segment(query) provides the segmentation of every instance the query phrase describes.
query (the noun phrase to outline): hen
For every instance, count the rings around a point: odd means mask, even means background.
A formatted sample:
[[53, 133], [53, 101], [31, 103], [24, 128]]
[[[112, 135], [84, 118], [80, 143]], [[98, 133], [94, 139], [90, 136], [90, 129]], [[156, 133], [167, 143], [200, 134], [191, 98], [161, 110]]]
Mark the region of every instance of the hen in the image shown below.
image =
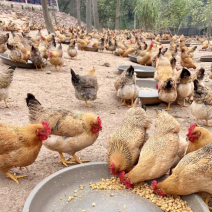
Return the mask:
[[13, 78], [14, 70], [17, 68], [14, 66], [12, 66], [10, 67], [1, 74], [0, 79], [0, 101], [4, 100], [5, 104], [6, 109], [7, 108], [9, 107], [7, 103], [7, 99], [9, 94], [9, 88], [12, 82]]
[[139, 99], [137, 98], [132, 108], [127, 111], [126, 116], [122, 123], [111, 135], [108, 140], [108, 145], [107, 162], [110, 169], [110, 174], [117, 174], [120, 172], [125, 171], [129, 172], [133, 167], [138, 160], [139, 154], [140, 154], [140, 150], [144, 142], [146, 131], [150, 124], [150, 121], [145, 111], [141, 106], [143, 106]]
[[139, 88], [136, 84], [136, 75], [134, 71], [134, 67], [132, 66], [131, 66], [124, 71], [122, 73], [116, 80], [114, 85], [117, 92], [117, 96], [123, 100], [122, 106], [127, 106], [126, 101], [127, 100], [131, 100], [131, 105], [130, 107], [134, 106], [133, 105], [134, 100], [138, 97], [139, 92]]
[[18, 176], [14, 175], [8, 172], [8, 171], [14, 167], [25, 167], [32, 164], [36, 159], [38, 155], [42, 145], [42, 141], [46, 140], [50, 134], [51, 130], [46, 122], [42, 122], [42, 124], [33, 124], [22, 127], [17, 126], [9, 124], [0, 124], [0, 135], [1, 133], [0, 140], [0, 172], [6, 174], [7, 177], [13, 180], [17, 183], [19, 183], [17, 179], [25, 177], [28, 175]]
[[181, 148], [178, 134], [180, 130], [180, 124], [170, 115], [167, 112], [163, 111], [159, 112], [155, 121], [155, 128], [154, 132], [145, 143], [141, 150], [139, 160], [137, 165], [128, 173], [124, 175], [123, 182], [127, 185], [134, 184], [139, 182], [153, 179], [158, 178], [162, 176], [168, 172], [168, 170], [172, 168], [176, 163], [183, 156], [180, 150]]
[[71, 43], [70, 44], [67, 50], [68, 54], [71, 58], [71, 59], [75, 57], [77, 58], [77, 50], [75, 48], [76, 41], [75, 40]]
[[89, 113], [85, 113], [78, 111], [72, 111], [60, 110], [48, 109], [44, 108], [38, 100], [32, 94], [28, 94], [26, 99], [27, 105], [29, 109], [29, 119], [31, 123], [39, 123], [43, 120], [48, 122], [50, 127], [52, 131], [52, 136], [48, 140], [44, 142], [45, 147], [53, 151], [59, 152], [61, 159], [58, 163], [63, 163], [66, 167], [70, 162], [70, 164], [74, 163], [65, 160], [62, 153], [67, 153], [73, 156], [77, 163], [83, 163], [79, 159], [75, 154], [77, 152], [93, 144], [99, 136], [99, 132], [102, 128], [101, 122], [100, 118], [94, 115]]
[[189, 68], [197, 69], [196, 68], [196, 67], [193, 62], [191, 58], [185, 49], [183, 48], [181, 52], [182, 52], [181, 55], [181, 59], [180, 63], [182, 67], [190, 69]]
[[198, 80], [195, 80], [194, 83], [194, 100], [191, 105], [191, 111], [192, 115], [196, 117], [196, 125], [198, 125], [198, 121], [199, 119], [203, 119], [206, 120], [206, 126], [212, 126], [208, 122], [208, 120], [212, 119], [212, 93], [209, 88], [205, 87], [204, 86], [200, 84]]
[[88, 74], [83, 76], [77, 75], [71, 68], [72, 82], [73, 87], [74, 85], [75, 91], [75, 95], [78, 100], [86, 101], [85, 102], [85, 103], [87, 107], [91, 107], [91, 105], [88, 105], [87, 101], [93, 101], [97, 99], [97, 93], [99, 88], [97, 78], [95, 74], [95, 71], [94, 66], [93, 68], [89, 70]]
[[0, 45], [3, 44], [4, 44], [8, 41], [9, 37], [9, 33], [5, 34], [7, 35], [3, 34], [0, 34]]
[[40, 68], [43, 72], [43, 66], [42, 68], [43, 64], [43, 60], [40, 52], [36, 47], [32, 46], [31, 52], [31, 56], [30, 59], [35, 66], [37, 71], [39, 66]]

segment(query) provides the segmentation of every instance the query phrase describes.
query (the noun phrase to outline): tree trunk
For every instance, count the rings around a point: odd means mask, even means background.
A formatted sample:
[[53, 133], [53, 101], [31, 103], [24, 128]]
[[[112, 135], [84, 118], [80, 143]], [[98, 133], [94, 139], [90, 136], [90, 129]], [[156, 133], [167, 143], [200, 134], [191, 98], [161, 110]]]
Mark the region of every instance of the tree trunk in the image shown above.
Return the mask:
[[134, 13], [134, 29], [136, 29], [136, 13]]
[[91, 0], [86, 0], [86, 19], [87, 31], [88, 33], [92, 32], [92, 28], [91, 15]]
[[115, 27], [116, 30], [119, 29], [119, 25], [120, 13], [120, 0], [117, 0], [116, 10], [116, 14]]
[[52, 11], [52, 15], [54, 18], [56, 27], [58, 24], [58, 23], [56, 19], [56, 14], [55, 13], [56, 9], [55, 11], [55, 5], [53, 4], [53, 0], [50, 0]]
[[97, 0], [92, 0], [93, 10], [94, 24], [94, 28], [98, 30], [99, 30], [99, 17], [98, 13]]
[[80, 5], [81, 1], [80, 3], [81, 0], [76, 0], [77, 16], [78, 24], [81, 28], [81, 14]]
[[47, 4], [47, 0], [41, 0], [42, 7], [43, 11], [44, 18], [47, 30], [49, 33], [54, 33], [54, 27], [53, 27], [51, 19], [49, 13]]

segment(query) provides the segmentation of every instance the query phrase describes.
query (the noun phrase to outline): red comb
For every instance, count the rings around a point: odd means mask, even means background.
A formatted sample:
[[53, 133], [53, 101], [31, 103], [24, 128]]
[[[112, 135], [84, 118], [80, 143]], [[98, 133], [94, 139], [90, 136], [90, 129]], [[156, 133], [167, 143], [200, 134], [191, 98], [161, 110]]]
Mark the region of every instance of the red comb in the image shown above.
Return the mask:
[[158, 91], [158, 84], [156, 84], [156, 88]]
[[155, 191], [156, 190], [157, 182], [155, 179], [153, 182], [152, 180], [152, 189]]
[[119, 176], [120, 182], [124, 183], [122, 182], [124, 182], [124, 178], [125, 172], [123, 171], [121, 172], [120, 172]]
[[195, 129], [196, 125], [194, 124], [189, 127], [187, 136], [190, 136], [193, 130]]
[[97, 120], [100, 127], [102, 128], [102, 122], [100, 118], [101, 117], [97, 117]]
[[45, 128], [47, 133], [50, 134], [51, 134], [51, 128], [50, 128], [48, 123], [46, 122], [42, 122], [42, 124]]

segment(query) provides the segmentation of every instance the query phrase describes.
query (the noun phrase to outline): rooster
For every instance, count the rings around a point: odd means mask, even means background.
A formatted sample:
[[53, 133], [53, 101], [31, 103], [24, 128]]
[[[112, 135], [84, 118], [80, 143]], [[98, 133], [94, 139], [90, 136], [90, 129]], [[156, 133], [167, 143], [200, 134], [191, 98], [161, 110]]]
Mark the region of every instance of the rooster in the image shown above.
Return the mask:
[[53, 151], [57, 151], [62, 159], [58, 162], [66, 166], [73, 163], [64, 159], [63, 153], [67, 153], [73, 156], [77, 163], [82, 163], [79, 158], [75, 154], [75, 153], [91, 145], [95, 142], [99, 135], [99, 131], [102, 129], [101, 120], [100, 118], [90, 113], [84, 113], [79, 111], [75, 111], [57, 110], [44, 108], [41, 104], [35, 97], [33, 94], [28, 94], [26, 99], [27, 105], [29, 109], [29, 119], [31, 123], [41, 123], [42, 120], [47, 121], [52, 131], [52, 136], [47, 140], [43, 143], [45, 147]]

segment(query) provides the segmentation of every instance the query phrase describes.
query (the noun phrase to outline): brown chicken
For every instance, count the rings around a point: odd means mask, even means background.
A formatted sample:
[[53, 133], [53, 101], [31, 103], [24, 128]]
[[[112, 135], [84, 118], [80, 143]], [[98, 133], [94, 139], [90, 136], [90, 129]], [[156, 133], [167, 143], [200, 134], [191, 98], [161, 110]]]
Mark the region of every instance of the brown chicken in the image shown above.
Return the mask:
[[209, 47], [209, 43], [208, 40], [205, 40], [202, 45], [202, 49], [205, 50]]
[[161, 80], [159, 81], [158, 86], [158, 93], [159, 99], [167, 103], [168, 103], [168, 107], [164, 110], [170, 110], [170, 106], [174, 101], [175, 103], [175, 101], [177, 97], [177, 86], [175, 80], [172, 78], [167, 78], [169, 79]]
[[9, 37], [9, 33], [5, 34], [7, 35], [3, 34], [0, 34], [0, 45], [3, 44], [4, 44], [8, 41]]
[[43, 68], [42, 66], [44, 65], [42, 57], [40, 52], [36, 47], [32, 46], [31, 52], [31, 56], [30, 59], [35, 66], [37, 71], [39, 66], [40, 68], [43, 72]]
[[102, 128], [101, 119], [95, 115], [78, 111], [71, 111], [61, 110], [47, 109], [42, 106], [40, 102], [36, 99], [34, 95], [28, 94], [26, 99], [27, 105], [29, 109], [29, 119], [31, 123], [39, 123], [43, 121], [43, 120], [48, 122], [50, 127], [52, 131], [52, 136], [48, 140], [43, 143], [48, 149], [59, 152], [61, 159], [58, 163], [62, 163], [65, 165], [75, 163], [65, 160], [62, 153], [67, 153], [73, 156], [77, 163], [82, 163], [79, 158], [75, 154], [75, 153], [93, 144], [99, 136], [99, 132]]
[[161, 51], [161, 49], [160, 47], [158, 55], [156, 59], [156, 70], [154, 75], [154, 79], [159, 81], [162, 80], [168, 79], [172, 78], [172, 77], [174, 74], [174, 72], [171, 66], [169, 59], [164, 56]]
[[111, 135], [108, 140], [108, 145], [107, 162], [110, 169], [110, 174], [117, 174], [123, 171], [130, 172], [133, 167], [138, 160], [139, 154], [140, 154], [140, 150], [144, 142], [146, 131], [150, 124], [150, 121], [145, 111], [141, 106], [144, 107], [138, 98], [137, 98], [132, 108], [127, 111], [126, 116], [122, 123]]
[[40, 45], [39, 45], [38, 49], [40, 53], [42, 58], [46, 60], [48, 59], [47, 46], [43, 40], [41, 39]]
[[71, 69], [72, 81], [72, 85], [74, 86], [75, 90], [75, 95], [78, 100], [86, 101], [85, 102], [85, 103], [87, 107], [91, 107], [91, 105], [88, 105], [87, 101], [93, 101], [97, 99], [97, 93], [99, 88], [96, 75], [95, 74], [95, 69], [94, 67], [90, 69], [87, 75], [82, 76], [78, 75]]
[[191, 68], [196, 69], [196, 67], [193, 62], [186, 50], [183, 48], [181, 52], [182, 52], [181, 55], [181, 59], [180, 63], [183, 68], [189, 68], [187, 69]]
[[[196, 151], [190, 153], [183, 157], [176, 167], [171, 175], [163, 181], [157, 184], [156, 180], [152, 182], [152, 187], [159, 195], [164, 196], [168, 194], [175, 195], [189, 195], [198, 192], [206, 192], [212, 195], [212, 182], [211, 184], [212, 166], [211, 162], [212, 160], [212, 142]], [[211, 195], [205, 200], [207, 204]]]
[[6, 109], [7, 108], [9, 107], [7, 103], [7, 101], [9, 94], [9, 88], [12, 82], [13, 78], [14, 71], [16, 68], [16, 66], [12, 66], [8, 68], [0, 75], [0, 101], [4, 100], [5, 104]]
[[68, 54], [71, 58], [71, 59], [75, 57], [77, 58], [77, 50], [75, 48], [76, 41], [74, 40], [75, 41], [71, 42], [67, 50]]
[[191, 105], [191, 111], [192, 115], [196, 117], [196, 125], [199, 126], [198, 123], [199, 118], [200, 120], [202, 119], [206, 120], [206, 126], [212, 126], [208, 122], [211, 118], [212, 120], [212, 94], [211, 89], [200, 84], [198, 80], [195, 80], [194, 83], [194, 100], [192, 104]]
[[79, 39], [78, 37], [77, 42], [79, 51], [80, 50], [85, 50], [90, 42], [91, 41], [89, 41], [85, 39]]
[[57, 70], [57, 66], [59, 66], [59, 71], [61, 72], [62, 65], [64, 64], [63, 57], [62, 59], [63, 55], [63, 52], [61, 42], [60, 45], [56, 48], [58, 49], [49, 50], [48, 53], [49, 58], [50, 62], [54, 67], [55, 65], [55, 69]]
[[178, 161], [184, 156], [184, 152], [183, 155], [180, 150], [181, 148], [178, 134], [180, 130], [180, 124], [170, 115], [164, 111], [159, 112], [155, 121], [155, 128], [154, 132], [145, 143], [142, 148], [140, 153], [140, 157], [138, 163], [129, 173], [125, 174], [121, 181], [124, 182], [127, 187], [130, 187], [130, 184], [134, 184], [140, 182], [153, 179], [158, 178], [162, 176], [168, 172], [176, 163]]
[[0, 44], [0, 53], [2, 53], [6, 52], [7, 48], [7, 45], [5, 44]]
[[20, 176], [14, 175], [8, 172], [8, 171], [14, 167], [25, 167], [32, 164], [36, 159], [38, 155], [42, 145], [42, 141], [46, 140], [51, 133], [51, 129], [50, 129], [48, 124], [44, 122], [41, 124], [34, 124], [21, 127], [9, 124], [0, 124], [0, 135], [1, 133], [0, 140], [0, 172], [6, 174], [7, 177], [13, 180], [17, 183], [19, 183], [18, 180], [20, 178], [26, 177], [27, 175]]

